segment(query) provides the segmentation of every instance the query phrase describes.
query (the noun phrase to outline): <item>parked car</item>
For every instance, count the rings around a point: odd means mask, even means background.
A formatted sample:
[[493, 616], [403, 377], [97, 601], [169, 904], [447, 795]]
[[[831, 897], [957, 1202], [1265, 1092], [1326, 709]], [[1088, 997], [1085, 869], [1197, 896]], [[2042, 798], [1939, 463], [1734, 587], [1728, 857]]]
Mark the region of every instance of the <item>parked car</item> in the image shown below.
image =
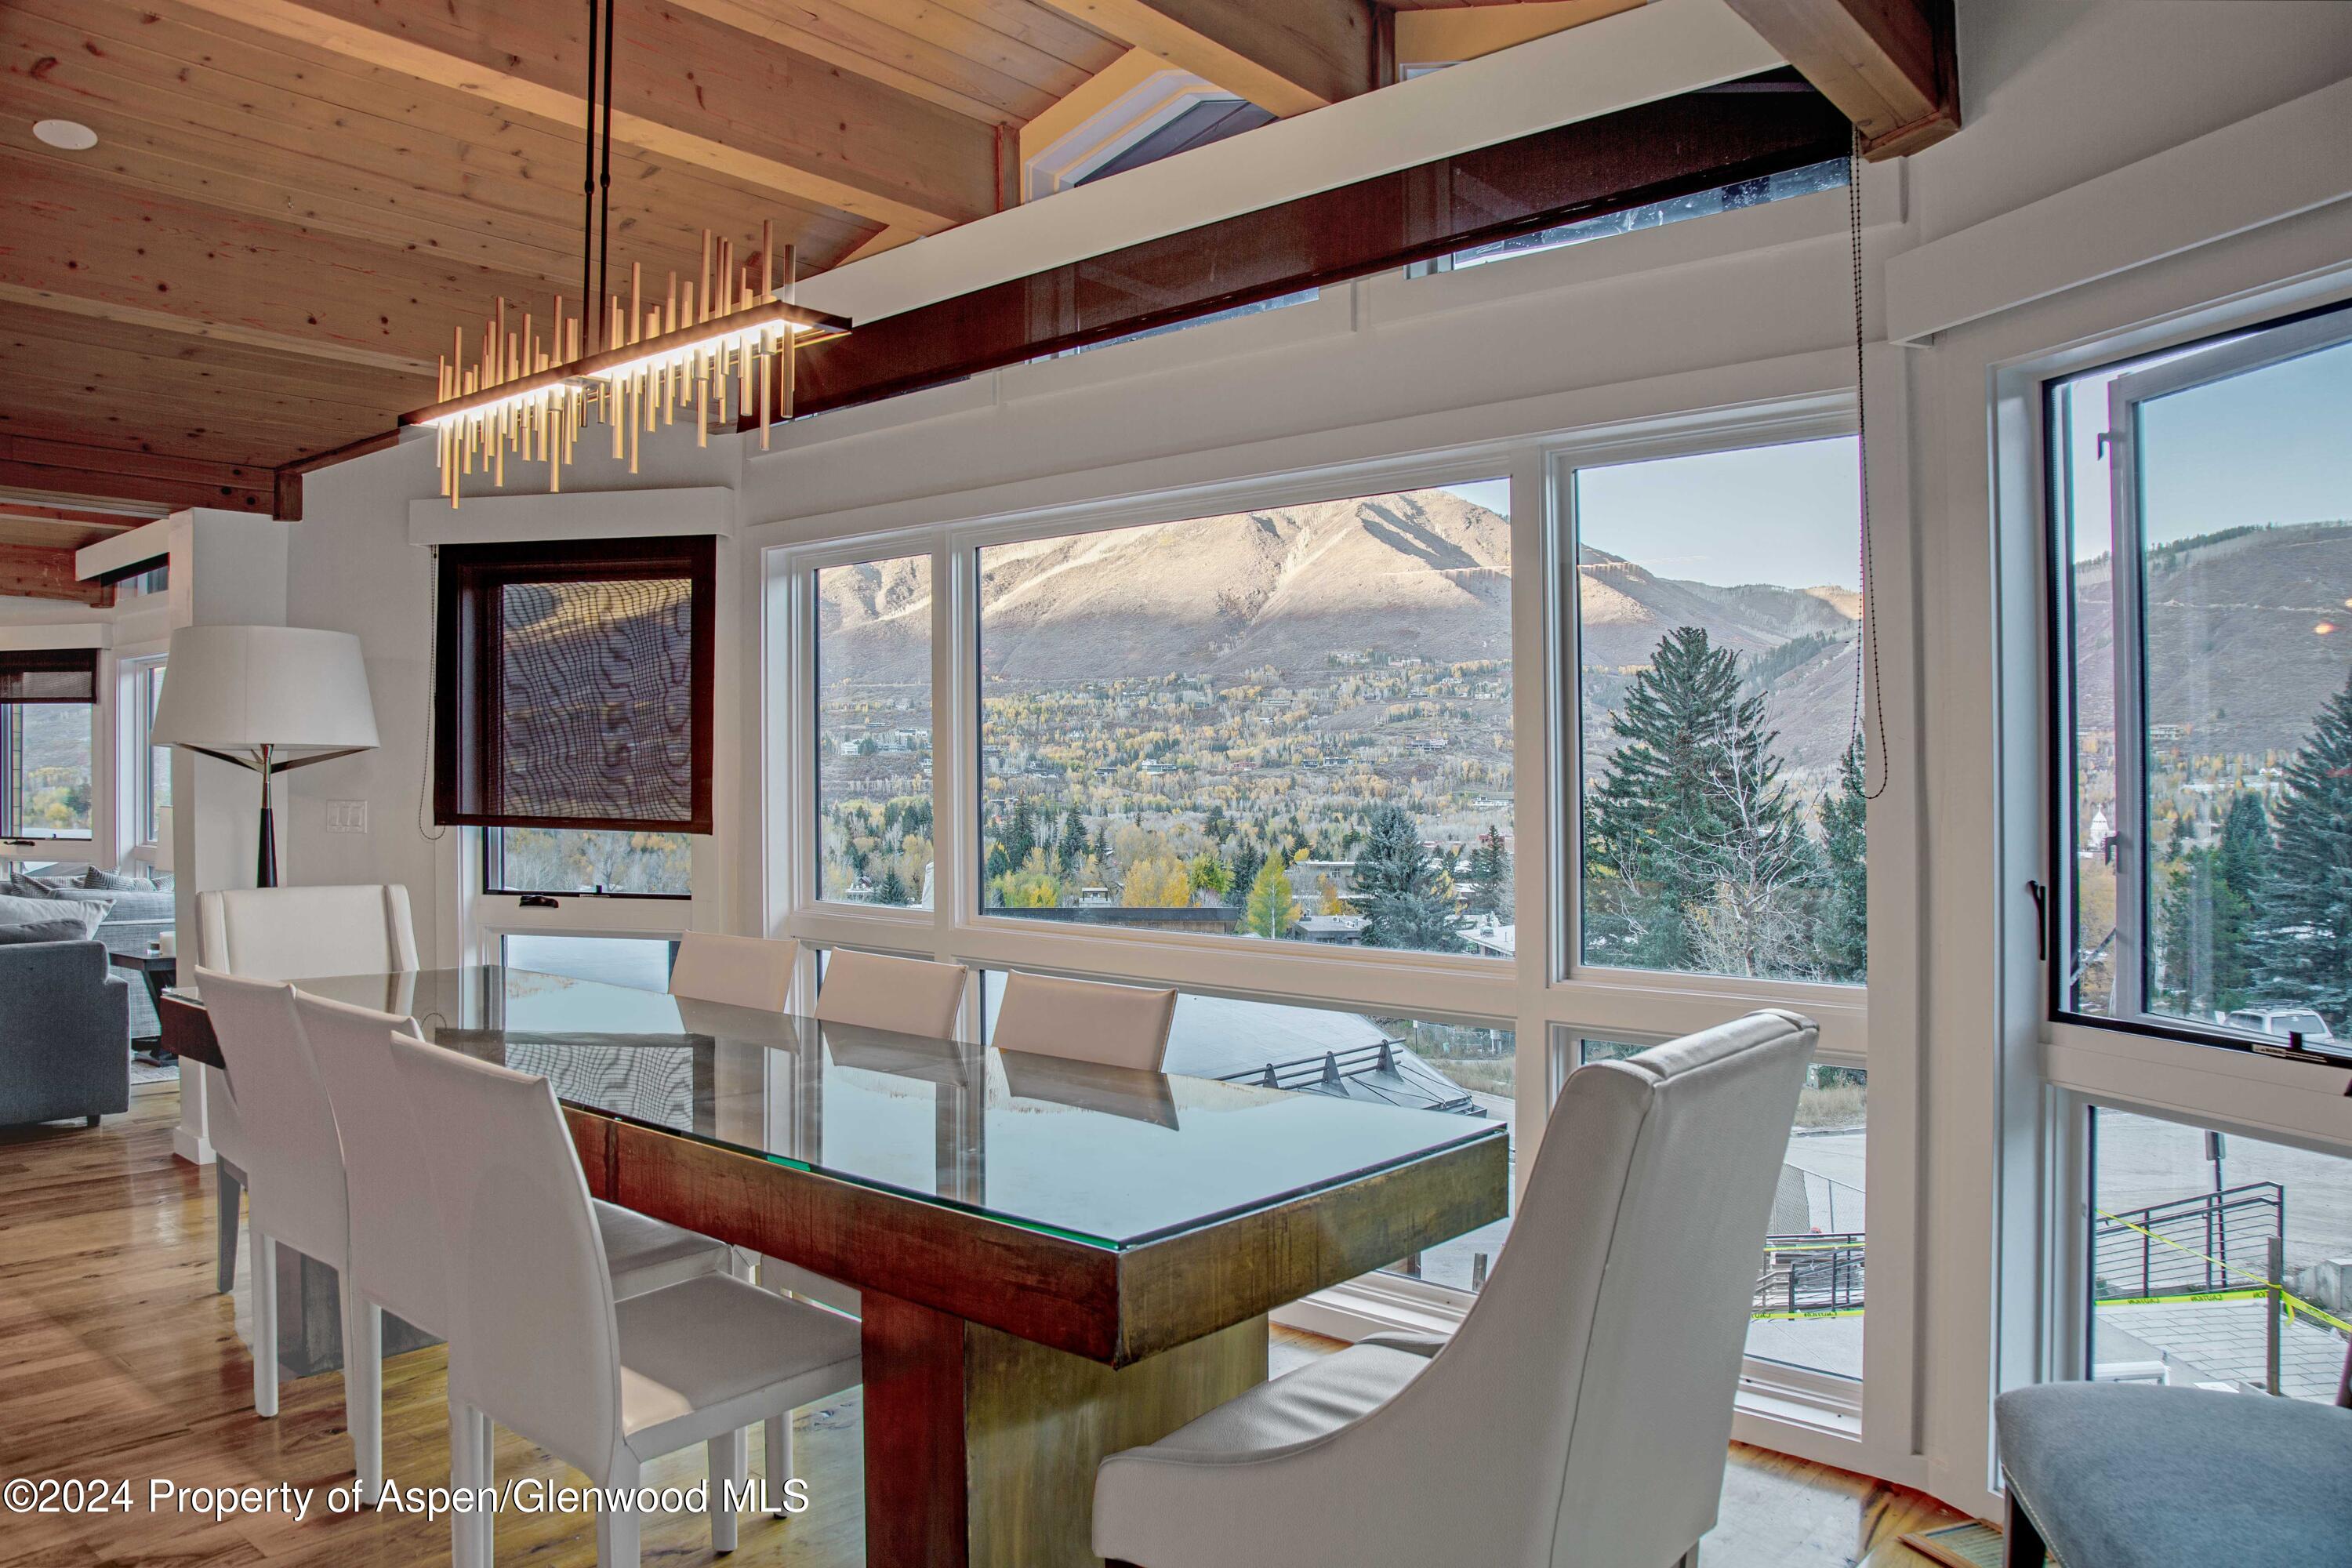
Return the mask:
[[2326, 1021], [2316, 1012], [2305, 1007], [2278, 1006], [2241, 1009], [2228, 1014], [2223, 1022], [2228, 1026], [2285, 1038], [2289, 1034], [2301, 1033], [2308, 1042], [2333, 1042], [2336, 1038]]

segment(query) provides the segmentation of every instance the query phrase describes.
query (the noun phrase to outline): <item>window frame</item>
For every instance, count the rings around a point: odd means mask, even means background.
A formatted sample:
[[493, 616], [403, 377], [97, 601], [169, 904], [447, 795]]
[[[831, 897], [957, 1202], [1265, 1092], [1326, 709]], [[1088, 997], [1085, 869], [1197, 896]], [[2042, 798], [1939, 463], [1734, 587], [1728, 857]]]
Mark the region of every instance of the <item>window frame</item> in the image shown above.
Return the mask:
[[156, 751], [163, 751], [163, 765], [168, 778], [170, 748], [155, 748], [151, 741], [153, 709], [158, 697], [157, 678], [166, 672], [168, 660], [161, 655], [121, 658], [118, 687], [123, 698], [124, 753], [129, 764], [128, 819], [130, 848], [154, 850], [163, 809], [156, 799]]
[[[690, 902], [694, 895], [691, 888], [682, 892], [649, 892], [630, 890], [530, 888], [509, 885], [498, 879], [505, 865], [502, 826], [485, 826], [470, 830], [478, 833], [479, 891], [482, 895], [540, 898]], [[631, 831], [627, 829], [573, 829], [553, 828], [548, 831]], [[691, 837], [681, 832], [677, 837]]]
[[[1195, 464], [1145, 465], [1028, 481], [883, 509], [752, 526], [747, 542], [757, 557], [761, 681], [758, 783], [761, 929], [816, 947], [878, 948], [982, 968], [1024, 968], [1252, 999], [1514, 1029], [1520, 1177], [1535, 1157], [1560, 1073], [1559, 1035], [1662, 1038], [1707, 1027], [1761, 1006], [1799, 1006], [1822, 1025], [1821, 1061], [1869, 1070], [1879, 1091], [1870, 1181], [1887, 1217], [1874, 1240], [1874, 1310], [1864, 1386], [1813, 1386], [1769, 1362], [1751, 1366], [1737, 1435], [1805, 1458], [1886, 1475], [1911, 1464], [1916, 1288], [1914, 1034], [1896, 1007], [1884, 1061], [1873, 1062], [1868, 987], [1567, 967], [1561, 887], [1575, 839], [1552, 845], [1577, 808], [1576, 758], [1559, 741], [1576, 734], [1574, 667], [1573, 555], [1562, 552], [1563, 475], [1585, 465], [1856, 434], [1853, 394], [1831, 365], [1795, 367], [1748, 401], [1674, 407], [1592, 425], [1329, 462], [1330, 443], [1304, 441], [1232, 455], [1203, 479]], [[1533, 933], [1511, 960], [1237, 941], [1230, 936], [1064, 926], [992, 915], [980, 906], [978, 550], [989, 545], [1501, 477], [1510, 484], [1516, 921]], [[924, 552], [932, 557], [933, 909], [829, 903], [816, 898], [815, 807], [815, 570]], [[1475, 1298], [1442, 1285], [1377, 1274], [1302, 1302], [1288, 1315], [1332, 1331], [1450, 1328]], [[1906, 462], [1873, 452], [1872, 484], [1882, 500], [1878, 579], [1892, 616], [1888, 690], [1908, 677], [1914, 608]], [[1873, 879], [1917, 876], [1916, 821], [1907, 780], [1871, 805]], [[1897, 999], [1914, 994], [1917, 966], [1901, 952], [1916, 921], [1891, 895], [1872, 900], [1874, 954], [1885, 935], [1885, 982]], [[1879, 390], [1891, 364], [1874, 366], [1873, 405], [1899, 431], [1907, 416], [1907, 395]], [[1892, 713], [1888, 740], [1900, 757], [1913, 742], [1906, 714]]]
[[[2147, 342], [2109, 343], [2100, 352], [2044, 368], [2032, 376], [2041, 513], [2036, 519], [2047, 595], [2042, 609], [2046, 775], [2044, 881], [2047, 889], [2045, 1008], [2053, 1028], [2082, 1029], [2259, 1058], [2286, 1055], [2245, 1035], [2147, 1010], [2145, 994], [2152, 915], [2147, 860], [2144, 574], [2136, 568], [2125, 591], [2123, 562], [2142, 558], [2138, 487], [2128, 477], [2137, 459], [2136, 423], [2116, 418], [2124, 406], [2352, 342], [2352, 299]], [[2137, 372], [2124, 371], [2108, 387], [2110, 542], [2116, 770], [2116, 929], [2114, 940], [2116, 1008], [2107, 1015], [2086, 1012], [2070, 1005], [2076, 892], [2074, 778], [2074, 574], [2061, 447], [2067, 429], [2057, 405], [2067, 382], [2142, 361], [2158, 361]], [[2320, 1066], [2352, 1067], [2352, 1054], [2316, 1053]]]
[[[1561, 985], [1645, 993], [1663, 988], [1745, 999], [1767, 995], [1815, 1013], [1841, 1014], [1866, 1002], [1868, 984], [1769, 980], [1586, 963], [1581, 957], [1584, 763], [1579, 560], [1580, 535], [1575, 512], [1576, 474], [1581, 469], [1856, 437], [1852, 416], [1829, 408], [1811, 408], [1736, 424], [1645, 433], [1563, 450], [1554, 456], [1552, 486], [1559, 542], [1554, 551], [1553, 617], [1559, 628], [1554, 685], [1559, 694], [1556, 727], [1567, 759], [1565, 790], [1554, 804], [1559, 848], [1552, 859], [1558, 881], [1553, 899], [1556, 930], [1551, 933], [1553, 973]], [[1874, 636], [1866, 617], [1863, 635]]]
[[28, 827], [17, 816], [24, 759], [22, 736], [23, 709], [31, 706], [84, 706], [71, 703], [0, 703], [0, 838], [18, 844], [49, 844], [96, 845], [98, 837], [100, 749], [97, 739], [104, 705], [94, 697], [88, 706], [91, 744], [91, 800], [89, 826], [79, 832], [51, 833]]
[[[699, 533], [442, 545], [435, 562], [438, 611], [433, 632], [436, 676], [433, 693], [432, 815], [442, 826], [533, 826], [563, 829], [654, 831], [709, 837], [715, 831], [718, 592], [718, 536]], [[682, 578], [689, 583], [689, 672], [688, 803], [684, 820], [560, 816], [490, 809], [502, 803], [484, 780], [494, 775], [499, 756], [496, 686], [504, 647], [492, 607], [507, 587], [531, 583], [667, 581]]]

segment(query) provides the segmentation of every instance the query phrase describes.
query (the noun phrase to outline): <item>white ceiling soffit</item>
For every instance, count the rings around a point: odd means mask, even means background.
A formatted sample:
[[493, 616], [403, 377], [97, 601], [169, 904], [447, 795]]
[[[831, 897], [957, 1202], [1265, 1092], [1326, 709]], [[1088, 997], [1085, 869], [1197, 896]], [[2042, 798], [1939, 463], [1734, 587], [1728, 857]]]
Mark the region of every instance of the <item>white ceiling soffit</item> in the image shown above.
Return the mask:
[[166, 516], [79, 549], [76, 558], [76, 574], [79, 579], [89, 580], [121, 571], [138, 563], [162, 558], [168, 553], [171, 521]]
[[1650, 4], [1281, 121], [1102, 181], [979, 219], [813, 277], [799, 286], [799, 302], [864, 323], [1052, 268], [1393, 171], [1773, 68], [1782, 59], [1721, 0], [1656, 0]]

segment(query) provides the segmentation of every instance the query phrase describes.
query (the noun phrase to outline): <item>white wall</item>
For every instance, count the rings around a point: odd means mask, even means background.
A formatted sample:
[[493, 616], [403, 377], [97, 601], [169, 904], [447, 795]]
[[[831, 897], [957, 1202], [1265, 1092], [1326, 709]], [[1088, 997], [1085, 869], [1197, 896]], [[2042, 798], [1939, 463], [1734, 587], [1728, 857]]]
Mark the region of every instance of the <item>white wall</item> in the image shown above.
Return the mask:
[[[760, 542], [820, 539], [1537, 431], [1603, 425], [1848, 384], [1853, 353], [1843, 195], [1831, 194], [1452, 275], [1370, 279], [1305, 306], [1038, 365], [796, 424], [767, 456], [672, 432], [651, 443], [642, 485], [727, 484]], [[2032, 827], [2002, 806], [2004, 747], [2032, 721], [2027, 685], [2002, 713], [1995, 617], [2000, 556], [1991, 523], [1986, 390], [1998, 365], [2179, 313], [2352, 258], [2352, 203], [2342, 203], [1875, 358], [1871, 403], [1885, 600], [1917, 638], [1890, 652], [1898, 713], [1893, 769], [1925, 810], [1909, 901], [1917, 976], [1895, 953], [1870, 1002], [1895, 1070], [1873, 1083], [1916, 1100], [1919, 1147], [1895, 1152], [1916, 1178], [1920, 1274], [1895, 1290], [1916, 1292], [1921, 1350], [1908, 1432], [1874, 1434], [1874, 1449], [1919, 1456], [1904, 1473], [1966, 1507], [1989, 1509], [1989, 1392], [2028, 1374], [2039, 1344], [2026, 1305], [1989, 1282], [2035, 1242], [2013, 1117], [2034, 1105], [2034, 1016], [2017, 991], [2032, 946], [2010, 897], [2025, 870], [1985, 852]], [[1969, 129], [1903, 165], [1871, 172], [1871, 265], [2352, 75], [2352, 5], [1960, 0]], [[431, 451], [412, 445], [310, 477], [309, 514], [290, 538], [288, 619], [357, 632], [364, 641], [384, 748], [291, 776], [287, 809], [289, 880], [387, 879], [410, 886], [426, 952], [454, 952], [459, 900], [448, 851], [417, 833], [429, 627], [426, 553], [406, 542], [407, 502], [434, 492]], [[723, 784], [717, 865], [754, 862], [757, 694], [743, 687], [719, 710], [738, 763]], [[327, 798], [367, 799], [372, 830], [364, 838], [323, 832]], [[756, 929], [759, 879], [747, 875], [719, 901], [722, 923]], [[747, 660], [758, 627], [745, 569], [729, 642]], [[616, 481], [590, 470], [566, 476], [568, 489]]]

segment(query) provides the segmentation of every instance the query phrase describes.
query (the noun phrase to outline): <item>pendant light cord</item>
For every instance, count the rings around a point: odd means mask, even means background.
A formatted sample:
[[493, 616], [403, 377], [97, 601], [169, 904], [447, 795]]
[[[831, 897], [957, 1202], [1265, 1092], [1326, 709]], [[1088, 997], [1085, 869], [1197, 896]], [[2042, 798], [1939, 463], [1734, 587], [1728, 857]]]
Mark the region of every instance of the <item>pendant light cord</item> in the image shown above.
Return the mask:
[[609, 205], [613, 135], [613, 87], [615, 0], [604, 0], [603, 62], [603, 159], [600, 178], [600, 221], [599, 291], [600, 305], [610, 297], [609, 250]]
[[[612, 91], [614, 0], [602, 0], [600, 24], [600, 0], [587, 0], [587, 72], [583, 132], [584, 145], [582, 311], [583, 353], [597, 352], [605, 328], [609, 299], [609, 205], [613, 130]], [[602, 109], [602, 165], [599, 170], [599, 104]]]
[[[587, 0], [587, 30], [588, 67], [583, 143], [584, 147], [583, 271], [581, 300], [583, 352], [593, 352], [598, 344], [590, 301], [594, 296], [593, 254], [591, 240], [593, 231], [597, 192], [595, 117], [598, 74], [598, 0]], [[558, 359], [564, 358], [559, 332]]]
[[1864, 280], [1862, 201], [1862, 135], [1858, 127], [1853, 131], [1849, 157], [1849, 205], [1856, 405], [1862, 615], [1857, 626], [1858, 649], [1851, 735], [1863, 735], [1864, 664], [1870, 684], [1870, 711], [1877, 744], [1879, 764], [1877, 784], [1870, 785], [1867, 741], [1864, 759], [1864, 800], [1875, 800], [1885, 792], [1891, 763], [1886, 742], [1881, 667], [1873, 611], [1874, 601], [1866, 431]]

